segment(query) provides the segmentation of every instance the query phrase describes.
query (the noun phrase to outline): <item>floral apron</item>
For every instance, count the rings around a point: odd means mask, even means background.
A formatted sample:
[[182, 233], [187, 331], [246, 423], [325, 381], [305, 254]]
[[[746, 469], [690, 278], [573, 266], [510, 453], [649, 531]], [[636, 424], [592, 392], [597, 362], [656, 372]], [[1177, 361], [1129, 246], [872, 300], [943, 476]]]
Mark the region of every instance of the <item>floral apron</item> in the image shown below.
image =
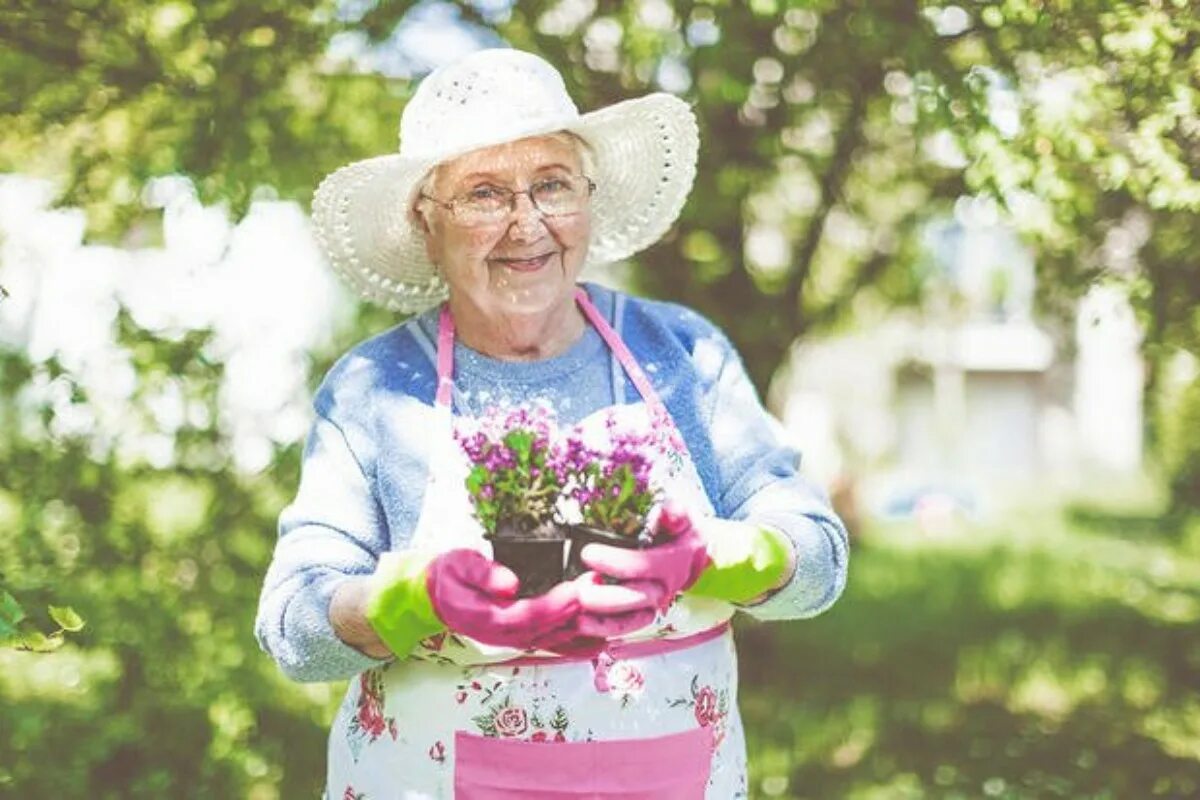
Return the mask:
[[[331, 726], [326, 800], [423, 800], [454, 797], [463, 800], [602, 798], [609, 800], [727, 800], [747, 797], [745, 746], [736, 700], [737, 664], [729, 623], [731, 604], [683, 596], [646, 628], [613, 642], [595, 658], [577, 658], [491, 646], [448, 632], [426, 639], [411, 656], [365, 671], [353, 680]], [[439, 323], [437, 411], [440, 427], [431, 453], [429, 482], [411, 548], [437, 552], [466, 546], [491, 555], [463, 484], [469, 467], [454, 438], [451, 405], [454, 324], [444, 306]], [[580, 288], [575, 298], [640, 392], [643, 402], [602, 409], [579, 423], [583, 431], [615, 418], [620, 425], [648, 425], [664, 437], [669, 457], [657, 459], [652, 475], [657, 487], [697, 515], [713, 512], [695, 467], [668, 413], [631, 352]]]

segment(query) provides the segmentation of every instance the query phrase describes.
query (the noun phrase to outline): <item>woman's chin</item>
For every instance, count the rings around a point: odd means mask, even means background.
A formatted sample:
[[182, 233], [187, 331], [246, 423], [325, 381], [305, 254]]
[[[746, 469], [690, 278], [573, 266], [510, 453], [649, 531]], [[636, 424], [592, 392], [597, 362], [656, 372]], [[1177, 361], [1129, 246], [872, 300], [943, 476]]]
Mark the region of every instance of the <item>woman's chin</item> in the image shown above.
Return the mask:
[[490, 289], [497, 306], [509, 313], [529, 314], [543, 312], [570, 301], [573, 282], [568, 280], [561, 270], [547, 266], [534, 272], [501, 270], [498, 274], [494, 274]]
[[548, 312], [564, 302], [561, 292], [556, 290], [552, 287], [539, 286], [535, 287], [508, 287], [498, 291], [496, 307], [504, 313], [523, 316], [536, 315]]

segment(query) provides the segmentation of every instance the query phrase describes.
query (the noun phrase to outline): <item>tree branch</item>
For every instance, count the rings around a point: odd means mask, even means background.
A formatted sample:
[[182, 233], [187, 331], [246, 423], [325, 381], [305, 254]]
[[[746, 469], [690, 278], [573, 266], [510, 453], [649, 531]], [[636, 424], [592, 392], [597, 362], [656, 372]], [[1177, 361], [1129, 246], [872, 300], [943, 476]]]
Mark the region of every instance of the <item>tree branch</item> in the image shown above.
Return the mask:
[[799, 336], [804, 330], [802, 311], [804, 286], [811, 272], [813, 259], [823, 237], [828, 217], [840, 197], [850, 173], [854, 157], [865, 138], [863, 127], [870, 99], [879, 83], [879, 72], [875, 68], [868, 78], [861, 81], [851, 95], [851, 102], [841, 129], [841, 134], [826, 170], [819, 180], [818, 205], [799, 248], [795, 268], [789, 276], [784, 295], [791, 302], [787, 310], [789, 327], [794, 335]]

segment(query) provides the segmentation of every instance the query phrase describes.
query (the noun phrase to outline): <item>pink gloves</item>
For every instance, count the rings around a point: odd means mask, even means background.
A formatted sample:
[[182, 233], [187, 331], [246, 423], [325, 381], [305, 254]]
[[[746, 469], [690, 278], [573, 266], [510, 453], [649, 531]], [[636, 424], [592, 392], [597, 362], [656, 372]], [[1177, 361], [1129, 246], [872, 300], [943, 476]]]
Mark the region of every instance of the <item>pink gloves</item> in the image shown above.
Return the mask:
[[518, 579], [510, 570], [467, 548], [445, 552], [431, 559], [425, 554], [410, 552], [385, 554], [372, 579], [373, 586], [365, 611], [366, 618], [381, 640], [398, 656], [407, 656], [422, 639], [446, 628], [487, 644], [523, 649], [532, 647], [548, 649], [579, 636], [574, 626], [580, 607], [576, 583], [561, 584], [542, 596], [517, 600]]
[[543, 595], [524, 599], [516, 599], [519, 583], [515, 574], [508, 568], [490, 560], [475, 550], [459, 549], [441, 554], [430, 563], [427, 572], [426, 585], [434, 613], [451, 630], [487, 644], [525, 649], [531, 647], [547, 649], [576, 635], [569, 627], [581, 609], [576, 584], [562, 583]]
[[374, 584], [365, 615], [381, 639], [396, 655], [408, 655], [420, 640], [447, 627], [482, 643], [521, 649], [533, 648], [570, 654], [601, 650], [608, 639], [622, 637], [649, 625], [682, 592], [737, 604], [754, 603], [785, 583], [795, 570], [793, 545], [784, 533], [749, 522], [704, 518], [693, 521], [679, 505], [666, 504], [651, 524], [662, 542], [644, 551], [590, 543], [582, 552], [582, 561], [593, 571], [555, 587], [543, 595], [517, 600], [518, 579], [512, 571], [471, 549], [452, 550], [434, 557], [413, 553], [385, 554], [373, 579]]
[[[582, 554], [582, 561], [598, 575], [591, 583], [579, 583], [581, 611], [577, 626], [581, 635], [608, 638], [615, 638], [639, 629], [653, 622], [658, 612], [666, 609], [678, 593], [692, 585], [709, 563], [706, 547], [686, 513], [677, 505], [669, 504], [662, 507], [654, 525], [657, 535], [670, 537], [671, 541], [646, 550], [625, 549], [597, 544], [587, 545]], [[617, 579], [620, 583], [604, 584], [603, 578]]]

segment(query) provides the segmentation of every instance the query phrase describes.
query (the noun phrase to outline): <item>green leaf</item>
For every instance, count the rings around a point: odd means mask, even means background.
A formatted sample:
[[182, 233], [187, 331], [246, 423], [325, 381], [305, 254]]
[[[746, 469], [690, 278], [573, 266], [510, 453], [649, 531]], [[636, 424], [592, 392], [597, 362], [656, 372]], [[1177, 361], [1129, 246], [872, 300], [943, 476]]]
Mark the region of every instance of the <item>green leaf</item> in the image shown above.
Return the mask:
[[509, 447], [516, 457], [519, 464], [527, 466], [531, 455], [531, 451], [534, 440], [534, 435], [530, 432], [522, 430], [515, 430], [509, 432], [505, 437], [503, 441]]
[[36, 629], [27, 629], [20, 635], [18, 648], [39, 653], [47, 653], [55, 651], [63, 645], [63, 638], [61, 634], [53, 634], [49, 636]]
[[466, 487], [471, 494], [477, 494], [488, 481], [491, 477], [487, 469], [481, 465], [476, 465], [470, 471], [466, 479]]
[[0, 589], [0, 625], [6, 624], [14, 627], [26, 617], [25, 611], [18, 601], [10, 594], [6, 591]]
[[48, 610], [51, 617], [63, 630], [71, 632], [76, 632], [82, 629], [86, 624], [82, 617], [70, 606], [61, 607], [55, 606], [49, 606]]

